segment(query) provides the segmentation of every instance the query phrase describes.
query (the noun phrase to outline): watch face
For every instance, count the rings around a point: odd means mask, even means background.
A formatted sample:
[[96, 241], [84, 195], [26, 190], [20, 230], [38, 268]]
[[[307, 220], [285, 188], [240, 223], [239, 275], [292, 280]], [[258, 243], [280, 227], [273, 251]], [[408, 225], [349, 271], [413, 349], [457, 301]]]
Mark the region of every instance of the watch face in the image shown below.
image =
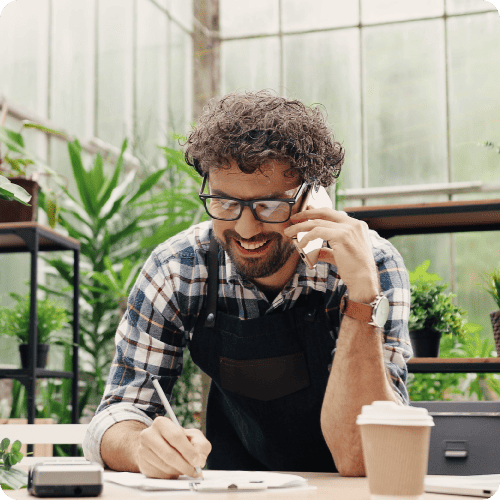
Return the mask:
[[378, 303], [376, 308], [375, 317], [375, 321], [378, 326], [383, 327], [388, 319], [389, 311], [389, 302], [387, 297], [383, 296]]

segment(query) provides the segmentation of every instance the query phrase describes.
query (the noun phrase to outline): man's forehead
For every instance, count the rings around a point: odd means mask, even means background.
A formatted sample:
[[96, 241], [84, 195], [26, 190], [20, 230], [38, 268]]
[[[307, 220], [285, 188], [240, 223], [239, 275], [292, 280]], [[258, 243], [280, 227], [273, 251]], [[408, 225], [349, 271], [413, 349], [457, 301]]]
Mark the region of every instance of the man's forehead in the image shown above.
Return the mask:
[[235, 161], [232, 159], [228, 165], [210, 171], [209, 178], [214, 182], [234, 181], [239, 180], [246, 182], [254, 182], [263, 185], [270, 185], [278, 183], [289, 189], [301, 184], [301, 179], [297, 172], [290, 169], [290, 165], [286, 162], [277, 160], [270, 160], [264, 163], [252, 173], [243, 172]]
[[289, 167], [286, 165], [265, 165], [261, 171], [256, 171], [252, 173], [244, 173], [239, 168], [219, 169], [210, 173], [208, 178], [212, 194], [223, 194], [244, 199], [293, 197], [295, 189], [302, 184], [299, 176], [289, 176]]

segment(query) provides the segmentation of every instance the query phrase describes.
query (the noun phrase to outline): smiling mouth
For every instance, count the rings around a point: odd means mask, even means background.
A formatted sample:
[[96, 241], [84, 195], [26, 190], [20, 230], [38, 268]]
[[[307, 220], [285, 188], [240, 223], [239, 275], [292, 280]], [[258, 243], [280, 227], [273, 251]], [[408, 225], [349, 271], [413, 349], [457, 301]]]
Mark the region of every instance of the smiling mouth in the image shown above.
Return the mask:
[[235, 240], [236, 242], [242, 250], [249, 252], [259, 252], [265, 250], [269, 245], [269, 243], [273, 240], [271, 239], [267, 240], [258, 242], [244, 242], [239, 240]]

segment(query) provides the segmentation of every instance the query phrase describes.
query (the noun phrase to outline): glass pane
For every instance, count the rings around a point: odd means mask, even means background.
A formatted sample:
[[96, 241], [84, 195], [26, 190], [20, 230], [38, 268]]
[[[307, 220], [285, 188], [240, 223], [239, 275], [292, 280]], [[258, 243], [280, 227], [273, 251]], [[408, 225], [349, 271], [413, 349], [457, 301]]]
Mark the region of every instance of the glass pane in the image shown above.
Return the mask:
[[168, 19], [166, 14], [149, 1], [142, 1], [138, 10], [137, 23], [137, 45], [136, 50], [137, 60], [136, 83], [136, 123], [134, 153], [149, 163], [158, 163], [156, 160], [161, 153], [156, 145], [165, 143], [167, 103], [167, 29]]
[[93, 1], [79, 2], [68, 2], [64, 0], [52, 0], [52, 47], [50, 116], [52, 121], [69, 132], [81, 138], [88, 138], [93, 135], [94, 109], [94, 20], [95, 6]]
[[484, 0], [446, 0], [446, 8], [447, 14], [460, 14], [472, 12], [487, 11], [494, 10], [492, 11], [497, 11], [493, 4], [488, 1]]
[[363, 24], [370, 24], [415, 19], [438, 16], [442, 16], [444, 12], [444, 0], [426, 0], [412, 1], [390, 0], [362, 0], [361, 5], [361, 19]]
[[360, 82], [359, 37], [357, 28], [335, 31], [288, 36], [284, 37], [285, 71], [285, 86], [289, 97], [297, 98], [306, 104], [321, 103], [325, 107], [330, 125], [333, 129], [335, 139], [343, 144], [347, 153], [339, 182], [341, 188], [350, 188], [361, 187], [361, 115]]
[[444, 41], [443, 20], [431, 20], [367, 28], [363, 32], [365, 94], [364, 98], [366, 137], [366, 153], [369, 181], [369, 187], [440, 182], [447, 182], [446, 111]]
[[169, 66], [168, 70], [169, 80], [168, 118], [168, 133], [174, 132], [185, 135], [192, 120], [192, 80], [193, 76], [192, 63], [192, 38], [174, 23], [170, 22], [169, 27], [170, 42], [169, 47]]
[[305, 2], [302, 0], [282, 0], [282, 27], [283, 31], [294, 31], [337, 27], [358, 24], [359, 18], [359, 2], [345, 2], [345, 0], [316, 0], [313, 2]]
[[479, 232], [456, 233], [454, 237], [456, 242], [456, 268], [457, 284], [456, 289], [458, 304], [468, 312], [469, 321], [483, 326], [482, 337], [493, 339], [493, 333], [489, 313], [499, 309], [491, 297], [481, 286], [483, 273], [491, 272], [500, 265], [500, 253], [497, 248], [500, 236], [500, 231], [487, 231]]
[[9, 3], [5, 6], [0, 17], [0, 59], [1, 63], [0, 80], [0, 95], [30, 111], [35, 112], [42, 116], [47, 116], [48, 50], [48, 17], [49, 7], [48, 0], [23, 0]]
[[167, 0], [167, 7], [170, 14], [188, 30], [191, 31], [193, 27], [193, 7], [192, 0]]
[[276, 33], [279, 31], [279, 15], [278, 0], [254, 0], [245, 2], [230, 0], [220, 0], [220, 29], [222, 37], [240, 36], [253, 34]]
[[133, 103], [132, 34], [133, 28], [134, 2], [123, 2], [123, 0], [98, 0], [98, 59], [97, 80], [98, 84], [97, 97], [97, 126], [96, 135], [101, 139], [116, 146], [120, 147], [125, 137], [132, 138], [132, 109]]
[[497, 12], [470, 16], [466, 16], [449, 19], [447, 32], [449, 43], [450, 132], [453, 178], [457, 181], [466, 181], [481, 180], [485, 182], [497, 182], [500, 177], [500, 156], [495, 152], [481, 145], [489, 140], [496, 144], [500, 143], [500, 103], [499, 99], [500, 63], [500, 17]]
[[221, 85], [223, 94], [239, 89], [258, 90], [269, 88], [279, 92], [279, 43], [277, 37], [267, 37], [265, 38], [224, 42], [221, 47], [221, 65], [222, 69]]
[[[451, 239], [449, 234], [428, 234], [397, 236], [390, 239], [390, 241], [397, 249], [401, 253], [408, 271], [412, 271], [426, 260], [430, 260], [429, 273], [436, 273], [440, 275], [444, 283], [450, 284], [451, 278], [450, 260], [451, 256]], [[451, 285], [447, 291], [451, 293]]]

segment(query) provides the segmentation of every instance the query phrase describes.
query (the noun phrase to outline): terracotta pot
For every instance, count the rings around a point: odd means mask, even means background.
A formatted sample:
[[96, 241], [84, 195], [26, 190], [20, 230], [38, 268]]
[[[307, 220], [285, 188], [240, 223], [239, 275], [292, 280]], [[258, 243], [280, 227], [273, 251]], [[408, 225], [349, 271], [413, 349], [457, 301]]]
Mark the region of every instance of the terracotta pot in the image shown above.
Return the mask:
[[500, 357], [500, 310], [498, 310], [490, 313], [491, 323], [492, 321], [493, 333], [494, 339], [497, 353], [497, 357]]
[[437, 332], [432, 330], [419, 330], [417, 331], [410, 331], [410, 338], [415, 358], [416, 357], [439, 357], [439, 352], [441, 336], [441, 332]]
[[35, 222], [37, 219], [37, 202], [39, 187], [38, 183], [32, 180], [26, 179], [22, 177], [9, 178], [12, 183], [20, 186], [26, 190], [32, 197], [29, 202], [31, 206], [27, 206], [17, 201], [12, 201], [0, 200], [0, 223], [25, 222]]
[[[37, 368], [45, 368], [47, 363], [48, 354], [49, 348], [49, 344], [37, 344]], [[27, 344], [20, 344], [19, 347], [22, 368], [28, 368], [28, 364], [29, 350], [30, 346]]]

